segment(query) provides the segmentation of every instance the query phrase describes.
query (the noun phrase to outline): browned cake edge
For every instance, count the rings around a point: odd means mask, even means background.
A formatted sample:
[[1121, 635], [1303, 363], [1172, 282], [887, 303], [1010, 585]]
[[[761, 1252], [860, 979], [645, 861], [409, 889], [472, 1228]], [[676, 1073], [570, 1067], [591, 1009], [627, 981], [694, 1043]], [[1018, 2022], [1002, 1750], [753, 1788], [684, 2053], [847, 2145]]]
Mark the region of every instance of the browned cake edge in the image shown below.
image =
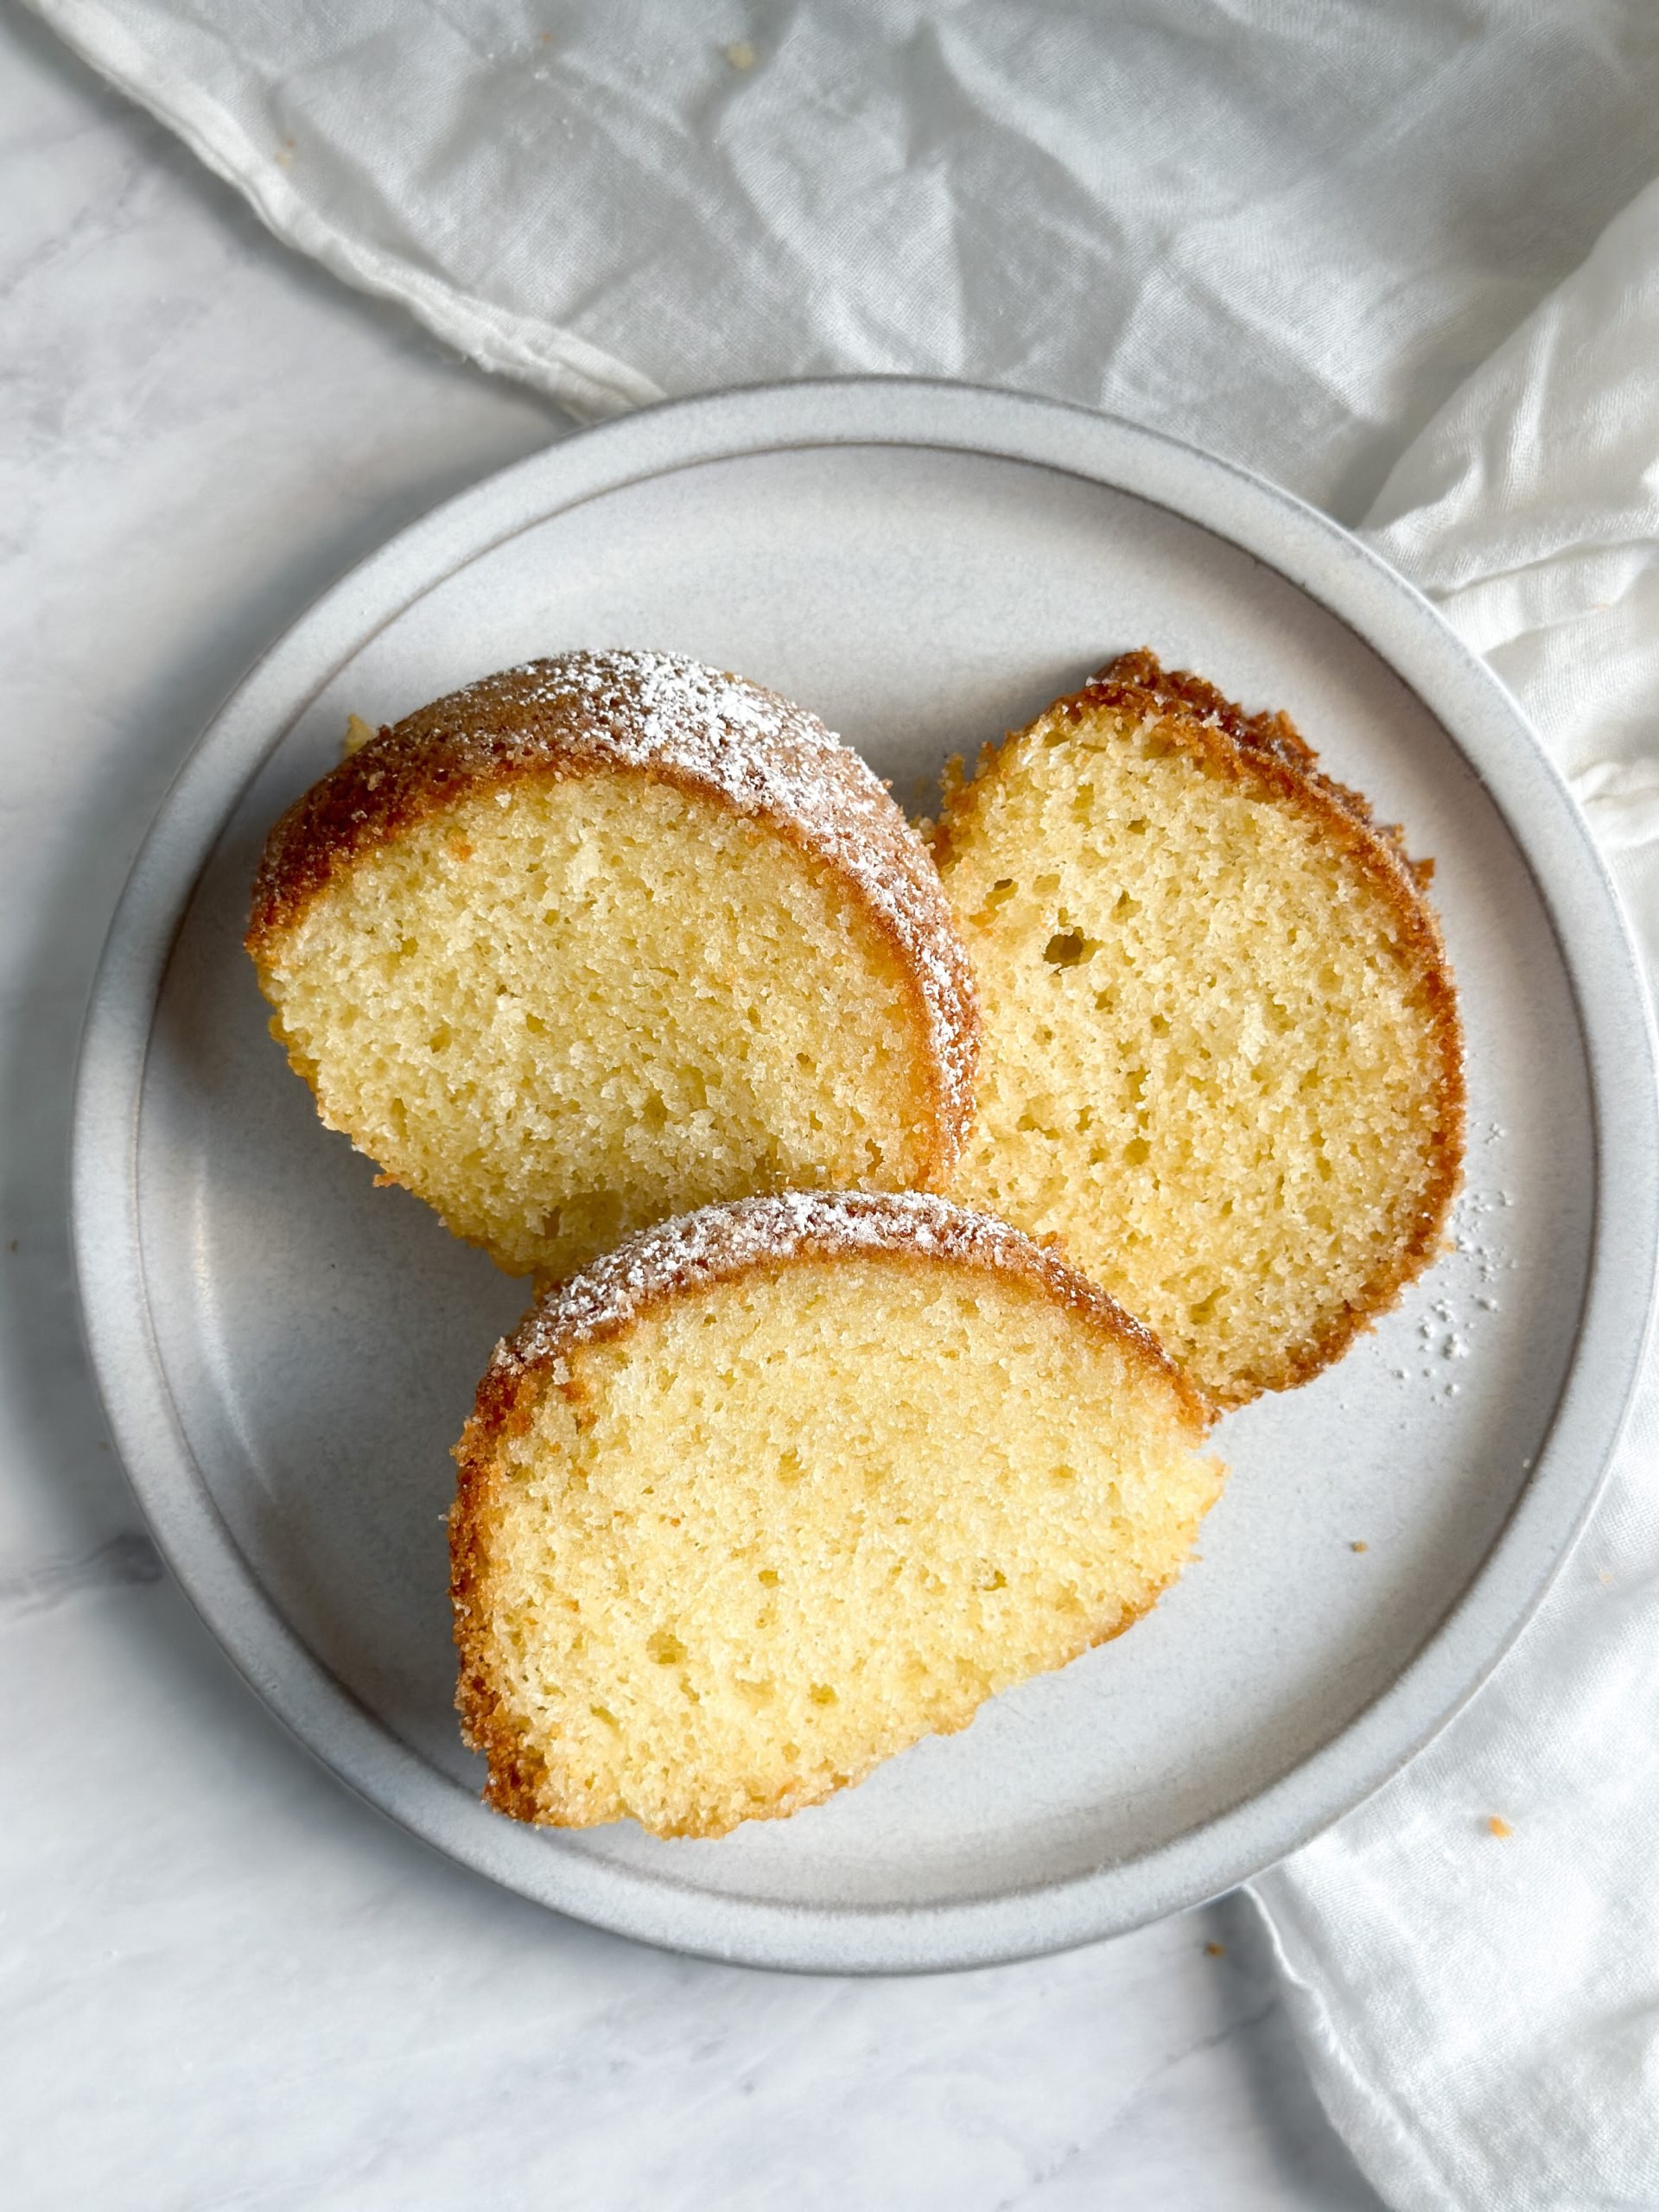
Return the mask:
[[486, 677], [385, 728], [302, 794], [271, 829], [256, 878], [245, 941], [267, 996], [283, 941], [324, 887], [367, 851], [479, 791], [536, 778], [556, 780], [618, 772], [675, 787], [767, 824], [843, 885], [897, 958], [925, 1039], [935, 1109], [921, 1183], [933, 1188], [949, 1180], [970, 1126], [980, 1025], [971, 968], [926, 847], [868, 766], [805, 709], [742, 678], [669, 654], [620, 650], [562, 654]]
[[[1152, 1332], [1055, 1254], [1007, 1224], [927, 1193], [786, 1192], [705, 1208], [637, 1234], [543, 1295], [495, 1352], [477, 1390], [474, 1410], [454, 1452], [461, 1471], [449, 1522], [452, 1602], [460, 1661], [457, 1700], [464, 1740], [487, 1760], [485, 1802], [513, 1819], [554, 1826], [581, 1824], [562, 1819], [544, 1762], [493, 1684], [487, 1613], [487, 1525], [500, 1480], [499, 1446], [505, 1436], [524, 1433], [548, 1386], [579, 1401], [582, 1387], [563, 1366], [573, 1349], [626, 1336], [644, 1315], [664, 1304], [750, 1277], [772, 1274], [801, 1260], [830, 1262], [880, 1252], [924, 1267], [941, 1261], [1014, 1277], [1063, 1305], [1131, 1355], [1145, 1376], [1163, 1381], [1190, 1442], [1201, 1443], [1214, 1418], [1214, 1406], [1169, 1357]], [[782, 1817], [845, 1786], [835, 1782], [782, 1793], [775, 1804], [751, 1810], [745, 1818]], [[1079, 1640], [1071, 1658], [1120, 1634], [1157, 1602], [1166, 1580], [1135, 1613]], [[725, 1829], [692, 1825], [674, 1832], [709, 1835]]]
[[[1159, 737], [1198, 759], [1210, 770], [1301, 813], [1372, 883], [1393, 910], [1409, 953], [1420, 964], [1439, 1063], [1439, 1124], [1433, 1147], [1431, 1179], [1407, 1238], [1354, 1298], [1300, 1344], [1287, 1347], [1280, 1370], [1230, 1391], [1210, 1386], [1212, 1400], [1229, 1409], [1249, 1402], [1265, 1390], [1297, 1388], [1338, 1360], [1445, 1249], [1447, 1224], [1462, 1176], [1466, 1103], [1463, 1039], [1454, 984], [1438, 918], [1424, 895], [1434, 863], [1408, 858], [1400, 827], [1377, 823], [1364, 797], [1322, 772], [1316, 753], [1282, 711], [1250, 715], [1204, 679], [1187, 671], [1166, 671], [1150, 649], [1121, 655], [1102, 669], [1082, 691], [1055, 702], [1037, 721], [1059, 714], [1074, 721], [1096, 709], [1157, 720]], [[985, 746], [971, 780], [954, 763], [931, 845], [941, 869], [949, 858], [953, 825], [975, 804], [974, 792], [1018, 760], [1033, 724], [999, 747]]]

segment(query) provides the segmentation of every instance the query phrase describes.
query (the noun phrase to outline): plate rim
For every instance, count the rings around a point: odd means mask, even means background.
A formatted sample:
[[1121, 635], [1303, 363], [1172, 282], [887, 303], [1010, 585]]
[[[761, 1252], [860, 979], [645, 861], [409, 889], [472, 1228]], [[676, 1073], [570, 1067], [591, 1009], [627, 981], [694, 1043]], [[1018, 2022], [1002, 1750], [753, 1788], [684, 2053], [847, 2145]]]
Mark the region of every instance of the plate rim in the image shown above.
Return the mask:
[[[1250, 471], [1141, 425], [1051, 399], [949, 382], [880, 376], [748, 386], [658, 404], [559, 439], [439, 505], [353, 568], [289, 625], [232, 692], [169, 785], [118, 903], [88, 1001], [75, 1084], [70, 1211], [83, 1329], [114, 1442], [158, 1546], [205, 1624], [262, 1700], [334, 1775], [409, 1833], [512, 1891], [613, 1932], [727, 1962], [814, 1972], [874, 1973], [970, 1967], [1044, 1954], [1122, 1932], [1233, 1888], [1308, 1841], [1391, 1779], [1474, 1696], [1538, 1607], [1593, 1509], [1627, 1419], [1651, 1321], [1659, 1242], [1659, 1092], [1651, 1014], [1638, 954], [1610, 876], [1564, 779], [1500, 682], [1420, 593], [1340, 524]], [[492, 1815], [368, 1712], [291, 1629], [240, 1553], [190, 1452], [148, 1311], [137, 1188], [139, 1116], [150, 1027], [176, 933], [224, 823], [300, 713], [379, 629], [467, 563], [546, 518], [639, 481], [741, 454], [840, 444], [924, 447], [1041, 465], [1144, 499], [1214, 533], [1285, 577], [1357, 635], [1425, 705], [1497, 805], [1530, 872], [1556, 940], [1580, 1026], [1592, 1104], [1594, 1192], [1588, 1272], [1572, 1360], [1542, 1447], [1507, 1520], [1463, 1595], [1392, 1683], [1329, 1742], [1256, 1796], [1145, 1854], [1058, 1881], [956, 1903], [824, 1907], [728, 1895], [594, 1858]]]

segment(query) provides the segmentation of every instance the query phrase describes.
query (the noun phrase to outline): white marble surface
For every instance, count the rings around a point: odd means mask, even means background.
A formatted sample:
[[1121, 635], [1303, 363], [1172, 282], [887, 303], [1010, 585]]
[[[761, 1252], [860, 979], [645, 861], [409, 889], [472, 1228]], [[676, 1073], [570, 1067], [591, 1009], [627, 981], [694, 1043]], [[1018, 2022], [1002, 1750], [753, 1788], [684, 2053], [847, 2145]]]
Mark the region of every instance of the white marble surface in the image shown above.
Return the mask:
[[1376, 2202], [1312, 2100], [1248, 1905], [1236, 1899], [1105, 1947], [1051, 1961], [925, 1981], [775, 1978], [664, 1955], [559, 1921], [437, 1859], [348, 1797], [294, 1746], [238, 1682], [162, 1569], [108, 1447], [77, 1332], [64, 1211], [67, 1100], [81, 1002], [121, 878], [170, 772], [242, 667], [334, 575], [437, 499], [560, 431], [550, 410], [444, 357], [398, 315], [363, 302], [272, 245], [238, 203], [25, 20], [0, 19], [0, 571], [6, 719], [0, 741], [0, 2120], [9, 2206], [149, 2209], [582, 2204], [609, 2208], [1148, 2206], [1359, 2212]]

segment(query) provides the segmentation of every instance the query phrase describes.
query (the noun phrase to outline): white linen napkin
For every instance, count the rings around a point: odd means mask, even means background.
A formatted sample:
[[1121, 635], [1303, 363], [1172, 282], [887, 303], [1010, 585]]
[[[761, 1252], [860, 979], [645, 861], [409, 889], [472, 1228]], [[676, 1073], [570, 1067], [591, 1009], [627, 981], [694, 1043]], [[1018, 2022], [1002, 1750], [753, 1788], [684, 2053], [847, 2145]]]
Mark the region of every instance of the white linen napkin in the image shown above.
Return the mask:
[[[357, 284], [400, 300], [449, 343], [590, 416], [700, 387], [829, 371], [902, 370], [1008, 383], [1115, 410], [1227, 453], [1357, 520], [1507, 677], [1574, 782], [1656, 964], [1659, 954], [1659, 12], [1645, 0], [1264, 4], [1014, 7], [991, 0], [681, 7], [486, 0], [32, 0], [42, 16], [242, 189], [276, 232]], [[1659, 1886], [1648, 1878], [1648, 1827], [1659, 1804], [1658, 1370], [1651, 1371], [1599, 1516], [1537, 1621], [1470, 1711], [1379, 1797], [1254, 1887], [1269, 1921], [1321, 2095], [1381, 2193], [1398, 2207], [1535, 2212], [1659, 2205]]]
[[[1523, 1639], [1468, 1711], [1394, 1782], [1340, 1825], [1252, 1885], [1270, 1924], [1323, 2101], [1382, 2194], [1413, 2212], [1579, 2212], [1659, 2205], [1659, 1357], [1650, 1355], [1633, 1418], [1594, 1521]], [[1638, 930], [1650, 975], [1659, 974], [1659, 184], [1611, 224], [1590, 257], [1471, 380], [1402, 458], [1372, 512], [1370, 542], [1421, 583], [1513, 688], [1575, 786]]]
[[927, 373], [1016, 386], [1119, 412], [1222, 451], [1356, 521], [1408, 440], [1659, 169], [1659, 10], [1642, 0], [45, 0], [37, 12], [241, 189], [272, 230], [356, 284], [400, 300], [442, 338], [486, 367], [525, 378], [582, 416], [721, 385], [856, 370]]

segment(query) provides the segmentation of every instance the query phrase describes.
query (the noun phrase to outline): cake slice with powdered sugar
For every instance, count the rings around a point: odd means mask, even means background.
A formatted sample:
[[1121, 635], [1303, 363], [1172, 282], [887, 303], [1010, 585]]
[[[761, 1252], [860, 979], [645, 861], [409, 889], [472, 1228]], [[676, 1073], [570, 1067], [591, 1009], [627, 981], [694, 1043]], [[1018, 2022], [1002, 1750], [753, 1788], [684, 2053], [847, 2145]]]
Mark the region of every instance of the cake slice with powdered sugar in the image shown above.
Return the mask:
[[928, 1732], [960, 1730], [989, 1695], [1069, 1661], [1132, 1625], [1179, 1572], [1223, 1471], [1199, 1450], [1211, 1409], [1144, 1330], [1097, 1289], [1016, 1230], [926, 1194], [791, 1193], [709, 1209], [642, 1233], [551, 1292], [496, 1352], [462, 1441], [450, 1542], [464, 1731], [488, 1761], [488, 1801], [522, 1821], [577, 1827], [631, 1817], [657, 1834], [709, 1836], [818, 1802]]
[[872, 771], [808, 712], [760, 686], [675, 655], [621, 650], [570, 652], [486, 677], [378, 732], [299, 799], [272, 830], [256, 885], [247, 943], [292, 1065], [312, 1084], [322, 1118], [511, 1272], [556, 1278], [634, 1229], [697, 1205], [786, 1186], [931, 1187], [949, 1179], [970, 1119], [977, 1020], [967, 961], [927, 851]]

